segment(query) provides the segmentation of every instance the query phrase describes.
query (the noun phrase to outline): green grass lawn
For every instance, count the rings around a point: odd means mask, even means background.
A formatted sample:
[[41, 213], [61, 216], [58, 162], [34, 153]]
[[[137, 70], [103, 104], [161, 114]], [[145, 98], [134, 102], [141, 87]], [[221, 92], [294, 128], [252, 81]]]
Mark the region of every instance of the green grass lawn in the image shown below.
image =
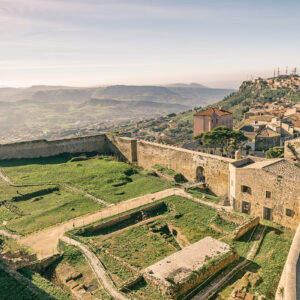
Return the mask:
[[[258, 293], [260, 295], [265, 295], [267, 299], [274, 299], [276, 291], [281, 275], [289, 250], [293, 237], [294, 232], [291, 230], [267, 221], [266, 225], [267, 227], [263, 240], [252, 262], [244, 269], [236, 274], [232, 279], [213, 299], [218, 300], [225, 300], [231, 293], [235, 284], [248, 272], [260, 279], [253, 285], [249, 284], [246, 291], [252, 294]], [[253, 242], [247, 243], [250, 237], [251, 233], [250, 231], [238, 240], [232, 243], [234, 247], [238, 250], [240, 256], [245, 257], [247, 253], [250, 249]]]
[[24, 235], [32, 233], [79, 216], [82, 215], [94, 212], [104, 207], [91, 199], [78, 195], [67, 192], [63, 190], [59, 190], [49, 194], [32, 198], [25, 201], [11, 201], [11, 203], [19, 209], [23, 214], [22, 216], [16, 215], [9, 221], [6, 227], [10, 230]]
[[72, 297], [67, 293], [59, 287], [46, 279], [43, 277], [38, 273], [31, 270], [27, 268], [24, 268], [18, 271], [23, 275], [23, 276], [27, 278], [35, 285], [46, 292], [47, 293], [54, 297], [58, 300], [72, 300]]
[[0, 166], [6, 175], [17, 183], [25, 184], [36, 183], [65, 183], [73, 186], [111, 203], [115, 203], [142, 195], [159, 191], [167, 188], [171, 185], [157, 177], [151, 176], [132, 168], [129, 164], [116, 161], [109, 157], [99, 158], [96, 157], [81, 161], [71, 161], [70, 156], [61, 156], [45, 158], [1, 161]]
[[[0, 269], [0, 298], [4, 300], [48, 300], [52, 299], [42, 292], [38, 294], [33, 293], [28, 287], [26, 283], [18, 281], [12, 277], [7, 273], [4, 270]], [[63, 298], [61, 297], [56, 299], [60, 300], [64, 300], [69, 298]]]
[[60, 183], [66, 183], [111, 203], [115, 203], [142, 195], [159, 191], [169, 187], [169, 183], [153, 176], [147, 175], [146, 172], [134, 169], [128, 164], [116, 161], [108, 157], [94, 157], [80, 161], [67, 155], [46, 158], [0, 161], [0, 166], [4, 173], [16, 183], [23, 184], [41, 184], [41, 186], [18, 187], [10, 186], [5, 181], [0, 181], [0, 200], [3, 204], [0, 208], [0, 227], [4, 228], [3, 221], [7, 221], [6, 229], [25, 235], [32, 233], [79, 216], [94, 212], [104, 207], [91, 199], [68, 191], [51, 184]]
[[[198, 187], [196, 188], [187, 189], [186, 191], [192, 195], [193, 196], [197, 198], [201, 199], [205, 201], [211, 201], [209, 202], [219, 203], [219, 202], [221, 199], [221, 197], [219, 197], [215, 196], [204, 190]], [[203, 197], [204, 194], [204, 199]]]
[[173, 176], [177, 173], [176, 172], [172, 170], [156, 164], [156, 165], [153, 166], [153, 168], [164, 174], [171, 176]]
[[149, 229], [147, 225], [132, 228], [127, 231], [122, 232], [117, 234], [102, 241], [102, 246], [106, 248], [113, 254], [121, 258], [130, 264], [136, 267], [140, 268], [144, 268], [150, 265], [154, 262], [158, 261], [167, 256], [177, 251], [170, 245], [158, 234], [153, 234], [149, 233]]

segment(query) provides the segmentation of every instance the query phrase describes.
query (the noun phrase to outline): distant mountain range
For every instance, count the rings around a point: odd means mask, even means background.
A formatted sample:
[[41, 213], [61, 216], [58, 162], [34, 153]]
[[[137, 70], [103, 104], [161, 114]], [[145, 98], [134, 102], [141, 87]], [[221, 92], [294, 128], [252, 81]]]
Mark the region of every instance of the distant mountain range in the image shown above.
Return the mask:
[[27, 88], [0, 88], [0, 126], [2, 134], [0, 142], [12, 141], [37, 138], [54, 138], [76, 134], [85, 127], [100, 131], [112, 126], [135, 121], [168, 113], [184, 111], [194, 107], [209, 105], [220, 100], [225, 96], [230, 94], [234, 90], [208, 88], [198, 83], [186, 84], [179, 83], [163, 86], [139, 86], [117, 85], [102, 87], [90, 87], [86, 88], [57, 86], [34, 86]]

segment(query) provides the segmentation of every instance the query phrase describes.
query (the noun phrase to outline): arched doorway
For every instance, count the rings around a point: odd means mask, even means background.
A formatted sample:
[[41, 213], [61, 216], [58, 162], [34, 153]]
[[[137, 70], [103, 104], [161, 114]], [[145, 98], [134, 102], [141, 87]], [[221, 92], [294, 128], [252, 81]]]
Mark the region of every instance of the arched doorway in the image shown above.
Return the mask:
[[198, 168], [197, 166], [196, 173], [196, 180], [197, 182], [201, 182], [205, 183], [204, 168], [200, 166]]

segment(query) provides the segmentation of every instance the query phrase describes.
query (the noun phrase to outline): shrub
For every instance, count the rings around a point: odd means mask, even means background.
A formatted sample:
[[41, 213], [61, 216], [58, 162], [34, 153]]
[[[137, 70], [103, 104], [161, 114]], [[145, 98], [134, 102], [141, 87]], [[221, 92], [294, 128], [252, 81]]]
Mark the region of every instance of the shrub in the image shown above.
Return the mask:
[[273, 147], [266, 151], [266, 158], [280, 158], [284, 157], [284, 147]]
[[176, 173], [174, 176], [174, 178], [175, 182], [179, 183], [183, 183], [188, 181], [187, 180], [183, 175], [183, 174], [180, 173]]

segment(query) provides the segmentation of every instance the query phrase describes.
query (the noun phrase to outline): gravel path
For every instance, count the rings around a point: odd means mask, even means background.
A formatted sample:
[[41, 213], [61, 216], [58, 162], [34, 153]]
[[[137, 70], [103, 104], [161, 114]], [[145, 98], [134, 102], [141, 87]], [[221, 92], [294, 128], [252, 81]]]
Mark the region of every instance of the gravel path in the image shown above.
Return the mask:
[[64, 236], [60, 239], [64, 242], [68, 244], [73, 245], [79, 248], [83, 253], [88, 261], [90, 266], [94, 272], [97, 278], [100, 282], [101, 284], [108, 292], [114, 299], [126, 300], [128, 299], [117, 290], [114, 284], [108, 275], [104, 267], [101, 262], [93, 252], [92, 252], [85, 246], [81, 243], [75, 240], [65, 236]]

